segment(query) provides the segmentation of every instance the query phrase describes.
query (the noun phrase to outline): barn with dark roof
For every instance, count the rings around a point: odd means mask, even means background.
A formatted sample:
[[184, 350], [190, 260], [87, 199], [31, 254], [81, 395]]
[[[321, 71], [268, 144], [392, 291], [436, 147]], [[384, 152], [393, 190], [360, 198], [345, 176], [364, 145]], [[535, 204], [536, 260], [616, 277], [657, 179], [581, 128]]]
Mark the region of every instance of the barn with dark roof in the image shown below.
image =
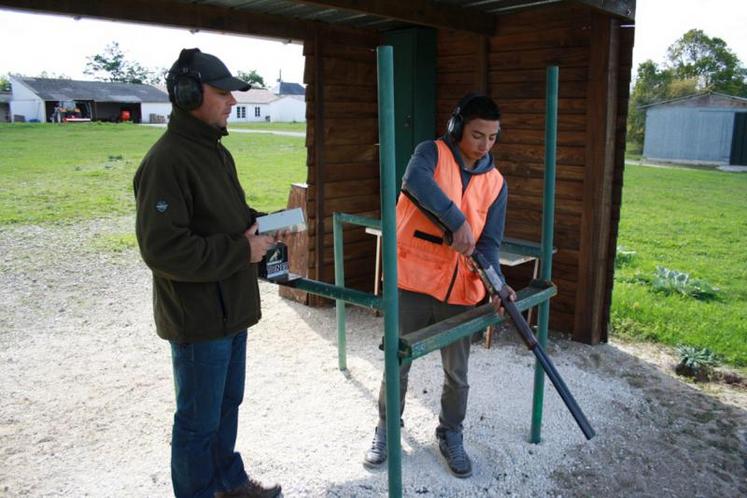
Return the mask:
[[118, 121], [122, 119], [124, 110], [131, 121], [138, 122], [163, 122], [170, 113], [171, 105], [166, 93], [150, 85], [113, 82], [89, 81], [11, 76], [12, 94], [10, 101], [10, 112], [14, 120], [33, 121], [44, 122], [63, 119], [58, 110], [60, 107], [69, 111], [65, 114], [74, 115], [79, 119], [98, 121]]

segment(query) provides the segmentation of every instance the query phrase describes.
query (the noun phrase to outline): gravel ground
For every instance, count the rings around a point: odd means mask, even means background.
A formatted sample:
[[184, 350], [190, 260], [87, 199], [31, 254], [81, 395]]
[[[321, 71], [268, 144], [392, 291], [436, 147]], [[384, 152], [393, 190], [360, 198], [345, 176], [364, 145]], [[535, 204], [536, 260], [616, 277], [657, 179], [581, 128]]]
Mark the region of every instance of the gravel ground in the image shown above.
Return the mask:
[[[155, 497], [171, 495], [168, 465], [173, 396], [168, 344], [155, 336], [150, 299], [150, 275], [134, 249], [112, 254], [96, 249], [102, 236], [131, 232], [133, 219], [126, 217], [66, 225], [0, 227], [0, 496], [38, 496]], [[494, 348], [472, 347], [470, 404], [465, 425], [465, 443], [474, 463], [474, 477], [462, 481], [448, 475], [434, 439], [440, 396], [441, 372], [438, 354], [417, 361], [413, 367], [403, 434], [404, 496], [464, 497], [525, 496], [672, 496], [747, 497], [747, 396], [739, 391], [708, 393], [682, 382], [658, 368], [652, 354], [641, 360], [632, 345], [586, 346], [555, 337], [548, 351], [599, 435], [587, 443], [549, 383], [546, 389], [542, 444], [528, 444], [534, 359], [509, 331], [502, 332]], [[383, 367], [383, 354], [377, 348], [383, 328], [382, 319], [366, 311], [350, 308], [348, 323], [348, 373], [337, 370], [334, 309], [313, 309], [279, 298], [275, 286], [262, 283], [263, 321], [249, 333], [247, 388], [237, 445], [254, 477], [283, 484], [285, 497], [370, 497], [386, 495], [386, 471], [370, 472], [361, 467], [361, 458], [371, 439], [376, 416], [375, 403]]]

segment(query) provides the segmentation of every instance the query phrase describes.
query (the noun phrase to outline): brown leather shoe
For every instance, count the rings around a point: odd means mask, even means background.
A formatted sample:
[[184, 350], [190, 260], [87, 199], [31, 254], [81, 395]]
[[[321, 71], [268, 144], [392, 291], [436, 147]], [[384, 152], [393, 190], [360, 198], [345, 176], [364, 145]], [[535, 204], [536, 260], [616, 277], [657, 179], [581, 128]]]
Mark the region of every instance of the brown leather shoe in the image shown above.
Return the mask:
[[278, 498], [281, 494], [281, 486], [276, 484], [272, 485], [268, 487], [264, 487], [260, 482], [249, 478], [243, 485], [229, 491], [219, 492], [214, 493], [214, 498]]

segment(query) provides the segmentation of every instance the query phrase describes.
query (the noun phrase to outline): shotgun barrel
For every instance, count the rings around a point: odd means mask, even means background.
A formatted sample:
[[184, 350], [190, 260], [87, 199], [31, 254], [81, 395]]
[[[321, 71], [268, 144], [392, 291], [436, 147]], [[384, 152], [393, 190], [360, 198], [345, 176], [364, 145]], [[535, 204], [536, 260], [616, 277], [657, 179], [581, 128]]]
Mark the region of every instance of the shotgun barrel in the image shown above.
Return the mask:
[[536, 339], [529, 325], [511, 298], [509, 289], [503, 283], [492, 266], [480, 252], [475, 250], [470, 258], [488, 291], [492, 295], [498, 295], [501, 299], [503, 306], [516, 326], [517, 330], [528, 349], [532, 351], [586, 438], [589, 441], [595, 434], [594, 430], [552, 362]]
[[[496, 271], [487, 259], [476, 249], [470, 256], [469, 260], [480, 277], [488, 292], [492, 296], [499, 296], [505, 309], [514, 323], [518, 332], [526, 346], [535, 356], [588, 441], [595, 436], [595, 432], [552, 362], [542, 347], [537, 341], [529, 325], [511, 298], [509, 289], [504, 284]], [[451, 232], [436, 214], [425, 208], [404, 186], [401, 192], [412, 201], [444, 234], [444, 243], [451, 244], [453, 237]]]

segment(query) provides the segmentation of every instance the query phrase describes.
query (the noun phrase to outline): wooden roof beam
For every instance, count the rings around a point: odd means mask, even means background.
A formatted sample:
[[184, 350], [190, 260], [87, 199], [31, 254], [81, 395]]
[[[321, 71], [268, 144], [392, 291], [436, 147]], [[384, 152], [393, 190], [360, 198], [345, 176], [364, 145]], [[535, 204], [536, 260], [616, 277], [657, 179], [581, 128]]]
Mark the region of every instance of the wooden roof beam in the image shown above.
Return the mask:
[[456, 7], [427, 0], [371, 0], [367, 1], [357, 0], [329, 0], [325, 1], [311, 0], [296, 0], [300, 3], [332, 8], [383, 17], [417, 25], [471, 32], [483, 35], [492, 36], [496, 29], [496, 16], [474, 9]]
[[629, 20], [634, 20], [635, 16], [636, 0], [574, 0], [580, 3], [585, 4], [598, 10], [616, 15]]
[[303, 40], [317, 23], [301, 21], [272, 15], [255, 13], [217, 6], [166, 0], [0, 0], [0, 7], [14, 10], [122, 21], [127, 21], [164, 26], [196, 29], [298, 42]]

